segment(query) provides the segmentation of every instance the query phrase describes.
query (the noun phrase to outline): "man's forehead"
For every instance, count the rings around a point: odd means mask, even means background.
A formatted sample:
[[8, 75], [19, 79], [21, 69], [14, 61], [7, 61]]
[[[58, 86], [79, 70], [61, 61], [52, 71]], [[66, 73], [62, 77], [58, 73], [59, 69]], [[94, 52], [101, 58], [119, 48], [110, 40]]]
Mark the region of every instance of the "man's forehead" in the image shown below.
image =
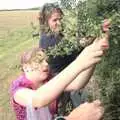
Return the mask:
[[50, 16], [53, 17], [62, 18], [62, 14], [57, 12], [54, 13]]

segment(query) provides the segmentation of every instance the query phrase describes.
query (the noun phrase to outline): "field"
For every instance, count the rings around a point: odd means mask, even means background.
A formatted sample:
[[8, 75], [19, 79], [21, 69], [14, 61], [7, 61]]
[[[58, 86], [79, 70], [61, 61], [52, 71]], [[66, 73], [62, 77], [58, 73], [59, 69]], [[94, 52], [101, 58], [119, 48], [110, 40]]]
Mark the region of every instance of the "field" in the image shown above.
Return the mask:
[[39, 38], [34, 38], [32, 37], [32, 33], [38, 31], [38, 21], [37, 17], [38, 15], [38, 11], [1, 11], [0, 14], [0, 120], [15, 120], [14, 114], [12, 111], [10, 107], [9, 100], [9, 87], [12, 80], [13, 80], [20, 74], [19, 69], [19, 61], [20, 55], [23, 51], [38, 45]]

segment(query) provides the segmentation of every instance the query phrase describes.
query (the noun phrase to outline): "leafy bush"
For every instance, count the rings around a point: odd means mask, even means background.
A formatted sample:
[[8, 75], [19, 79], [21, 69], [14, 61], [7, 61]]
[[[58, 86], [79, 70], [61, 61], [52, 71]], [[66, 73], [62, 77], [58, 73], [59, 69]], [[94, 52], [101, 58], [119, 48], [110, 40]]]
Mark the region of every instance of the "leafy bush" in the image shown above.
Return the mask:
[[[97, 67], [95, 74], [96, 78], [96, 82], [98, 83], [99, 89], [98, 91], [100, 92], [99, 96], [94, 97], [96, 98], [100, 98], [103, 102], [105, 106], [105, 113], [104, 120], [120, 120], [120, 116], [119, 114], [120, 110], [119, 105], [120, 107], [120, 94], [119, 96], [120, 88], [120, 37], [120, 0], [86, 0], [82, 2], [79, 0], [74, 4], [69, 4], [73, 1], [71, 0], [64, 0], [64, 4], [61, 4], [66, 11], [65, 10], [66, 16], [64, 20], [64, 31], [63, 31], [65, 36], [63, 41], [54, 48], [50, 48], [47, 52], [49, 56], [57, 56], [61, 55], [62, 56], [71, 54], [71, 52], [75, 50], [80, 51], [82, 50], [82, 47], [77, 43], [79, 42], [75, 39], [87, 38], [91, 37], [95, 38], [102, 35], [101, 27], [102, 21], [106, 18], [111, 19], [112, 23], [110, 31], [110, 48], [106, 55], [103, 59], [102, 61]], [[69, 11], [68, 13], [67, 11], [67, 6]], [[63, 0], [58, 0], [61, 1]], [[74, 6], [69, 6], [72, 5]]]
[[[55, 49], [57, 52], [57, 54], [61, 54], [62, 55], [71, 53], [72, 50], [76, 49], [76, 43], [74, 43], [76, 36], [80, 39], [83, 38], [87, 38], [91, 37], [95, 38], [102, 35], [101, 27], [102, 21], [102, 20], [107, 19], [105, 18], [111, 19], [112, 23], [110, 31], [110, 48], [106, 55], [103, 59], [102, 61], [97, 67], [95, 74], [96, 78], [96, 82], [98, 83], [99, 89], [98, 91], [100, 92], [99, 96], [94, 97], [96, 98], [100, 98], [103, 102], [105, 106], [105, 113], [104, 120], [120, 120], [120, 114], [119, 116], [120, 108], [119, 110], [120, 102], [120, 97], [119, 93], [120, 89], [120, 42], [120, 0], [87, 0], [83, 1], [79, 0], [74, 0], [74, 5], [72, 0], [59, 0], [62, 4], [62, 8], [67, 9], [72, 13], [68, 15], [66, 19], [68, 22], [64, 23], [66, 24], [64, 34], [65, 32], [65, 40], [69, 40], [66, 43], [66, 41], [60, 44], [62, 45], [56, 47]], [[73, 40], [72, 45], [71, 44], [71, 40], [72, 42]], [[53, 54], [55, 54], [54, 51]]]
[[93, 36], [97, 36], [101, 35], [100, 25], [102, 20], [106, 18], [108, 18], [112, 20], [112, 25], [110, 31], [110, 48], [106, 55], [103, 59], [102, 63], [99, 63], [101, 64], [97, 66], [96, 75], [99, 78], [97, 82], [98, 82], [100, 91], [100, 96], [95, 97], [97, 98], [98, 97], [102, 100], [105, 105], [106, 110], [104, 119], [107, 120], [118, 120], [120, 119], [119, 115], [120, 109], [119, 110], [120, 102], [119, 104], [120, 99], [119, 95], [120, 87], [120, 53], [119, 55], [120, 47], [120, 5], [120, 1], [118, 0], [87, 0], [84, 2], [80, 2], [78, 6], [79, 10], [78, 17], [79, 35], [80, 37]]

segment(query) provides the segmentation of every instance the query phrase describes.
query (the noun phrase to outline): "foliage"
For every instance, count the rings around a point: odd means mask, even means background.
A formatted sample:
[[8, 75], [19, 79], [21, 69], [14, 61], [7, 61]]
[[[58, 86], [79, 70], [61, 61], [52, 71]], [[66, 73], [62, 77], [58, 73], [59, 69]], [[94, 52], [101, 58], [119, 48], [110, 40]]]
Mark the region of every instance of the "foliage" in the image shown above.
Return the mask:
[[62, 8], [63, 9], [70, 9], [68, 10], [75, 8], [77, 3], [79, 0], [57, 0], [59, 1]]
[[103, 60], [97, 67], [97, 69], [96, 74], [99, 79], [98, 81], [100, 89], [100, 96], [99, 96], [105, 105], [106, 110], [104, 119], [107, 120], [118, 120], [120, 119], [119, 115], [120, 109], [119, 111], [120, 102], [119, 104], [120, 99], [119, 95], [120, 87], [120, 63], [120, 53], [119, 55], [120, 47], [120, 40], [119, 42], [120, 36], [120, 1], [118, 0], [87, 0], [83, 2], [81, 2], [78, 4], [79, 8], [78, 17], [78, 24], [79, 28], [78, 33], [80, 37], [93, 36], [100, 36], [102, 32], [101, 31], [100, 27], [101, 23], [101, 21], [107, 18], [112, 20], [112, 23], [110, 31], [110, 48]]
[[54, 47], [50, 47], [46, 52], [48, 56], [51, 56], [55, 58], [55, 57], [60, 56], [71, 55], [72, 53], [72, 52], [76, 51], [76, 52], [81, 50], [82, 48], [80, 50], [80, 46], [79, 48], [78, 43], [76, 39], [74, 40], [73, 41], [74, 37], [73, 39], [71, 38], [72, 41], [70, 41], [67, 39], [62, 40], [60, 43], [53, 48]]
[[[99, 92], [100, 92], [99, 96], [95, 96], [102, 100], [105, 106], [105, 115], [104, 120], [118, 120], [120, 119], [119, 115], [120, 109], [119, 110], [120, 102], [119, 104], [120, 98], [119, 96], [120, 86], [120, 40], [120, 0], [83, 0], [85, 1], [78, 0], [74, 0], [74, 5], [72, 0], [66, 1], [68, 0], [60, 0], [61, 2], [62, 8], [69, 10], [71, 12], [72, 10], [72, 14], [68, 17], [67, 16], [68, 20], [70, 17], [71, 21], [70, 22], [66, 22], [67, 26], [63, 25], [67, 28], [64, 32], [65, 32], [66, 39], [70, 41], [75, 40], [76, 35], [79, 39], [92, 37], [95, 38], [102, 35], [101, 26], [103, 20], [107, 18], [108, 19], [112, 20], [112, 24], [110, 30], [110, 48], [103, 60], [97, 67], [95, 74], [99, 79], [95, 81], [98, 82], [99, 88]], [[62, 49], [64, 47], [65, 50], [66, 45], [62, 45]], [[69, 47], [71, 52], [71, 49], [74, 49], [74, 47]], [[76, 24], [71, 24], [72, 22]], [[60, 52], [62, 51], [61, 49]]]
[[32, 36], [32, 29], [30, 25], [31, 22], [37, 23], [36, 19], [32, 19], [37, 16], [38, 11], [5, 11], [0, 12], [0, 69], [1, 67], [0, 72], [0, 120], [15, 120], [15, 116], [14, 113], [11, 108], [9, 100], [9, 90], [10, 84], [12, 80], [16, 79], [16, 75], [17, 77], [20, 73], [20, 70], [18, 69], [19, 63], [19, 58], [22, 52], [35, 46], [38, 45], [38, 38], [33, 41]]
[[[104, 99], [104, 102], [108, 101], [108, 104], [106, 104], [108, 109], [107, 108], [108, 114], [111, 112], [112, 112], [111, 117], [115, 118], [116, 119], [120, 119], [119, 116], [119, 105], [120, 105], [118, 101], [120, 100], [119, 94], [120, 88], [120, 57], [120, 52], [119, 54], [120, 48], [120, 40], [119, 42], [120, 36], [120, 12], [114, 14], [114, 19], [112, 23], [111, 35], [110, 44], [111, 47], [106, 57], [105, 57], [103, 62], [98, 67], [97, 75], [98, 74], [99, 74], [102, 80], [100, 83], [101, 93], [101, 98]], [[109, 108], [113, 107], [112, 108], [112, 109]], [[103, 92], [104, 90], [104, 94]], [[107, 117], [106, 118], [107, 120]]]
[[93, 20], [95, 19], [99, 19], [94, 16], [92, 15], [94, 15], [93, 12], [89, 12], [91, 11], [92, 8], [93, 10], [93, 4], [90, 8], [89, 5], [86, 1], [84, 2], [80, 2], [82, 3], [78, 4], [78, 9], [79, 7], [78, 12], [78, 35], [80, 38], [90, 36], [99, 36], [100, 34], [100, 24], [101, 26], [100, 20], [98, 23], [98, 20]]

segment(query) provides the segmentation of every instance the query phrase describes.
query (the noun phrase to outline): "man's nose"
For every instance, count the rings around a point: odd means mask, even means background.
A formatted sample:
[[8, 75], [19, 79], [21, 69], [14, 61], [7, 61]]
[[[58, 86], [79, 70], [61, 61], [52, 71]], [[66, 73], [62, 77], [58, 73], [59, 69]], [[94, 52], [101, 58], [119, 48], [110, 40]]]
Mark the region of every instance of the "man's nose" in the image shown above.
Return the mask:
[[59, 20], [58, 19], [57, 23], [60, 27], [61, 24], [61, 21]]

